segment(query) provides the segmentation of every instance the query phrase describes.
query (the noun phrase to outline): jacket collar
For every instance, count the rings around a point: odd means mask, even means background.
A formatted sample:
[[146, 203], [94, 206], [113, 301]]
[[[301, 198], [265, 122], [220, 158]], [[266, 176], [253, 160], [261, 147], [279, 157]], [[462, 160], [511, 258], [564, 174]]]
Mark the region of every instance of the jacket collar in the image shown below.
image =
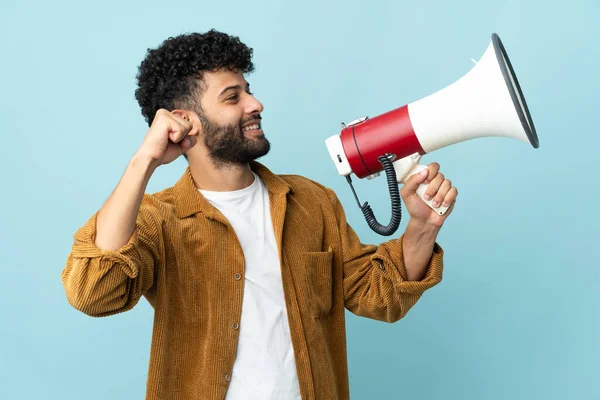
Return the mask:
[[[184, 218], [194, 214], [200, 212], [213, 219], [217, 218], [217, 210], [199, 191], [194, 182], [189, 165], [184, 173], [178, 181], [173, 187], [174, 201], [176, 209], [176, 213], [179, 218]], [[280, 177], [273, 173], [265, 166], [253, 160], [250, 164], [252, 170], [262, 179], [270, 194], [282, 194], [284, 195], [293, 191], [289, 184]]]

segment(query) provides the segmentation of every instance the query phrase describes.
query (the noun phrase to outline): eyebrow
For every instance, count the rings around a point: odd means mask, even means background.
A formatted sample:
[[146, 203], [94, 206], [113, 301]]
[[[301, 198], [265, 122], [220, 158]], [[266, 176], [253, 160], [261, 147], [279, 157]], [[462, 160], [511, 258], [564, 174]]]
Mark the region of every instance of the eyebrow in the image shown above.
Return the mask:
[[[238, 84], [238, 85], [229, 86], [222, 90], [220, 94], [219, 93], [219, 97], [226, 93], [227, 91], [232, 90], [240, 90], [242, 89], [241, 85]], [[246, 90], [249, 90], [250, 86], [250, 85], [248, 82], [246, 85]]]

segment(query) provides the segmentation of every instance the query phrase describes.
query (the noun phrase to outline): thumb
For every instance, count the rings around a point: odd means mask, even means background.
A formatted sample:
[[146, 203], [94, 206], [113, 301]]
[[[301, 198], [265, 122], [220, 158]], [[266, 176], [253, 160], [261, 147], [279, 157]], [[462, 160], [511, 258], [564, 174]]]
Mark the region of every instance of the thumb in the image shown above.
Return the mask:
[[427, 178], [429, 174], [428, 168], [424, 168], [423, 170], [410, 176], [406, 181], [404, 185], [404, 191], [406, 195], [411, 195], [416, 194], [416, 191], [421, 183], [423, 183]]
[[181, 149], [184, 154], [192, 148], [194, 147], [197, 142], [197, 137], [188, 135], [180, 144]]

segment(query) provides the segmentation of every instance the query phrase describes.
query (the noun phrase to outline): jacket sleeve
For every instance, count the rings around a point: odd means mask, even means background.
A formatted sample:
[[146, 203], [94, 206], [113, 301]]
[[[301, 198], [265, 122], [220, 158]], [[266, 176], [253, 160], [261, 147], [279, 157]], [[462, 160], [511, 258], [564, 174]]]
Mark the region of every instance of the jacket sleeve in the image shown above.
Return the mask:
[[163, 258], [163, 240], [159, 223], [155, 223], [156, 216], [146, 210], [144, 200], [137, 218], [135, 230], [126, 244], [121, 248], [115, 251], [99, 249], [95, 244], [97, 212], [74, 234], [74, 242], [61, 277], [68, 302], [76, 309], [90, 316], [101, 317], [115, 314], [132, 309], [143, 295], [152, 288], [154, 280], [154, 272]]
[[354, 314], [381, 321], [394, 322], [402, 318], [420, 298], [425, 291], [441, 282], [443, 269], [443, 249], [436, 243], [424, 278], [420, 281], [408, 281], [403, 258], [403, 234], [397, 239], [393, 239], [383, 243], [378, 246], [362, 244], [357, 235], [347, 222], [345, 213], [339, 200], [333, 191], [327, 190], [337, 218], [340, 237], [340, 255], [343, 266], [343, 284], [345, 307]]

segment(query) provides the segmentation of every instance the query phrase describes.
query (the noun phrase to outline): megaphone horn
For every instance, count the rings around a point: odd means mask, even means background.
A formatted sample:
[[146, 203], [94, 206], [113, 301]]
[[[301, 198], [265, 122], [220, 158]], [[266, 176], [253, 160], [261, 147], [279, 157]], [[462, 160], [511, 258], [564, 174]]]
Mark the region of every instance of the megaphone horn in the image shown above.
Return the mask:
[[[498, 35], [494, 33], [484, 55], [467, 74], [450, 85], [426, 97], [372, 118], [362, 117], [343, 125], [341, 133], [330, 137], [324, 142], [339, 174], [346, 177], [371, 229], [383, 235], [391, 235], [399, 225], [399, 195], [396, 195], [398, 183], [404, 183], [408, 178], [427, 167], [417, 164], [422, 155], [449, 145], [480, 137], [509, 137], [529, 143], [535, 148], [539, 148], [539, 140], [524, 96], [506, 51]], [[367, 203], [361, 205], [351, 183], [350, 174], [354, 173], [359, 178], [371, 178], [379, 175], [382, 170], [386, 171], [392, 197], [392, 220], [387, 227], [377, 223]], [[442, 216], [448, 207], [435, 207], [423, 197], [428, 185], [422, 184], [416, 192], [429, 206]]]

